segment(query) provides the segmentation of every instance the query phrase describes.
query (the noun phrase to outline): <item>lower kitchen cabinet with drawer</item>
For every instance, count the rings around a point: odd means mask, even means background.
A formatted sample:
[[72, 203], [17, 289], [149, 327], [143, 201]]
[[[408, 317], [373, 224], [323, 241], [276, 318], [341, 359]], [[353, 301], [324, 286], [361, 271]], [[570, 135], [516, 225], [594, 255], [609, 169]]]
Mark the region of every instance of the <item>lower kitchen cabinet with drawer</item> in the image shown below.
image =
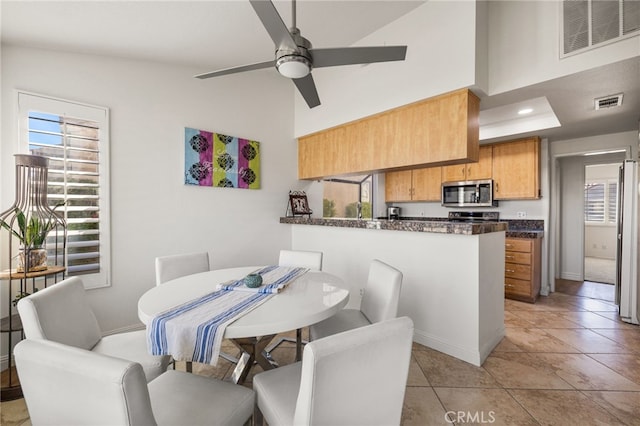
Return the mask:
[[540, 293], [541, 277], [541, 238], [515, 238], [507, 237], [505, 240], [505, 297], [532, 303], [534, 304]]

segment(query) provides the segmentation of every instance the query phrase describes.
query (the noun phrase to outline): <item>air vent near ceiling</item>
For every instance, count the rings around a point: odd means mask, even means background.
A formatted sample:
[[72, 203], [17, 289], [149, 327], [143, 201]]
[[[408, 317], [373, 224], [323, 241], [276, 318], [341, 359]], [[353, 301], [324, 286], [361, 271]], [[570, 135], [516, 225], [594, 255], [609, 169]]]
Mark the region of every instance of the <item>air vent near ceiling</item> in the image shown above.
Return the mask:
[[640, 1], [634, 0], [563, 0], [561, 33], [563, 45], [563, 51], [561, 57], [606, 45], [619, 40], [636, 36], [640, 33]]
[[595, 110], [597, 110], [621, 106], [622, 102], [623, 94], [612, 95], [608, 96], [594, 99]]

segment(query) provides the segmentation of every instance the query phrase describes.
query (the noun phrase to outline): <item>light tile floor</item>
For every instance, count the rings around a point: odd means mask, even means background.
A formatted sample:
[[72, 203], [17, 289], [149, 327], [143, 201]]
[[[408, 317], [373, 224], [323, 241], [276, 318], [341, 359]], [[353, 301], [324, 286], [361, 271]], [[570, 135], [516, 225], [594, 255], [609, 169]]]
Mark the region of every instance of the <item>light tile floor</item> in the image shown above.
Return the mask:
[[[480, 368], [418, 344], [414, 344], [402, 418], [402, 425], [494, 424], [500, 425], [640, 425], [640, 327], [617, 321], [616, 308], [611, 302], [585, 297], [565, 288], [565, 293], [557, 292], [548, 297], [541, 297], [535, 305], [509, 300], [505, 301], [506, 336]], [[1, 425], [30, 425], [23, 399], [1, 403]], [[233, 365], [221, 359], [217, 367], [194, 365], [196, 374], [228, 379]], [[283, 364], [292, 362], [295, 355], [293, 345], [286, 342], [274, 351], [274, 359]], [[250, 376], [247, 386], [252, 386]]]

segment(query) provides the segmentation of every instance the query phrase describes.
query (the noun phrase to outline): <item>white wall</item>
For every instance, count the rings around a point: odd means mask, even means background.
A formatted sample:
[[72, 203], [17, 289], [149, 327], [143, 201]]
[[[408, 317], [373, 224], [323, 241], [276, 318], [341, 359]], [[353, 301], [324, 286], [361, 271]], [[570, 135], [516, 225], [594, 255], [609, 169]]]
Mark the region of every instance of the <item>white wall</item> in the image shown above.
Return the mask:
[[634, 37], [603, 46], [589, 51], [560, 59], [560, 47], [561, 1], [528, 1], [489, 1], [489, 19], [488, 23], [489, 33], [489, 87], [488, 94], [492, 95], [523, 87], [630, 58], [638, 56], [640, 36]]
[[560, 58], [560, 38], [561, 1], [500, 1], [480, 2], [461, 0], [457, 1], [430, 1], [358, 42], [356, 46], [406, 44], [408, 48], [406, 61], [401, 62], [326, 68], [314, 70], [314, 76], [322, 105], [310, 110], [300, 95], [295, 94], [295, 135], [300, 136], [463, 87], [471, 87], [479, 93], [497, 94], [637, 56], [639, 40], [637, 36], [565, 58]]
[[300, 95], [295, 95], [296, 114], [295, 135], [300, 136], [348, 122], [356, 119], [450, 91], [475, 84], [475, 67], [476, 5], [475, 1], [428, 1], [423, 5], [358, 42], [358, 46], [385, 45], [408, 45], [406, 61], [375, 64], [334, 67], [314, 70], [313, 75], [322, 105], [309, 109]]
[[585, 225], [584, 231], [585, 235], [584, 239], [585, 243], [585, 257], [594, 257], [606, 259], [616, 259], [617, 241], [617, 233], [615, 225]]
[[315, 250], [323, 252], [323, 270], [341, 277], [350, 293], [348, 308], [359, 308], [361, 301], [360, 290], [365, 287], [371, 259], [378, 259], [395, 267], [404, 273], [398, 315], [411, 317], [415, 325], [414, 341], [479, 366], [504, 335], [504, 232], [470, 235], [395, 231], [300, 225], [288, 225], [292, 228], [292, 247], [297, 250]]
[[[15, 88], [111, 108], [111, 127], [112, 286], [87, 292], [104, 331], [109, 331], [128, 327], [138, 322], [136, 304], [140, 295], [154, 285], [154, 257], [161, 255], [193, 251], [209, 251], [213, 267], [275, 263], [279, 249], [291, 247], [291, 226], [279, 224], [279, 217], [284, 215], [290, 189], [297, 189], [301, 185], [296, 179], [296, 145], [293, 135], [293, 98], [281, 94], [292, 92], [289, 82], [269, 73], [244, 74], [203, 81], [194, 79], [197, 70], [161, 64], [2, 46], [2, 134], [0, 170], [3, 191], [0, 207], [8, 208], [13, 200], [14, 162], [13, 155], [16, 151]], [[193, 127], [261, 141], [261, 190], [251, 190], [184, 186], [184, 127]]]

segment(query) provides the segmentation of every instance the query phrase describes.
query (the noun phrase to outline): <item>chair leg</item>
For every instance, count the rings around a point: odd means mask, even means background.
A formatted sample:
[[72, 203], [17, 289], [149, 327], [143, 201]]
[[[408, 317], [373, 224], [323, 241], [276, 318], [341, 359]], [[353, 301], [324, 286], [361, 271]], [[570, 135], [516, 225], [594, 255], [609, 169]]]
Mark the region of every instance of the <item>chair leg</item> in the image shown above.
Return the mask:
[[302, 359], [302, 329], [297, 329], [296, 332], [296, 359], [295, 357], [296, 362], [301, 361]]
[[302, 329], [296, 329], [296, 339], [289, 338], [287, 337], [283, 337], [279, 339], [275, 342], [268, 346], [265, 351], [269, 354], [274, 350], [282, 343], [286, 341], [287, 342], [296, 343], [296, 361], [300, 361], [302, 357], [302, 346], [308, 343], [308, 341], [302, 339]]
[[237, 364], [239, 359], [229, 354], [222, 352], [220, 352], [219, 356], [228, 361], [234, 364]]
[[256, 402], [254, 409], [253, 420], [253, 426], [263, 426], [264, 420], [263, 416]]
[[[235, 364], [237, 364], [238, 360], [230, 355], [224, 353], [220, 353], [220, 356]], [[191, 361], [186, 361], [185, 364], [186, 372], [191, 373], [193, 372], [193, 366]], [[173, 360], [173, 367], [175, 370], [175, 360]]]

